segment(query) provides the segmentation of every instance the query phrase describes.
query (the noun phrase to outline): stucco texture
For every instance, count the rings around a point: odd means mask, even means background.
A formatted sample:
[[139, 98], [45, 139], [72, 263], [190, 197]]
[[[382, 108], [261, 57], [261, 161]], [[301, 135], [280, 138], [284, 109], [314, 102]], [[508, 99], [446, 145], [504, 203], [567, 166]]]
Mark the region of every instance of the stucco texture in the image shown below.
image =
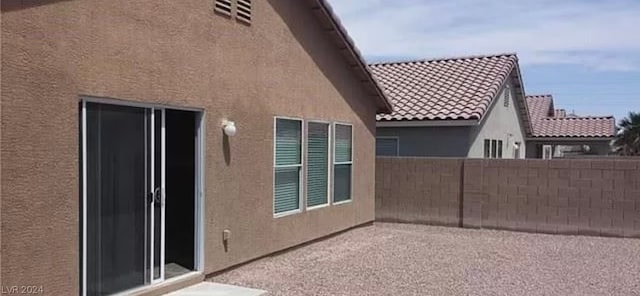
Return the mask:
[[[210, 273], [374, 219], [375, 127], [375, 103], [369, 100], [362, 85], [307, 6], [295, 0], [253, 1], [253, 24], [249, 26], [213, 13], [213, 1], [190, 0], [178, 1], [100, 1], [94, 0], [60, 1], [2, 1], [1, 167], [2, 225], [1, 241], [2, 285], [42, 285], [47, 295], [78, 295], [80, 278], [79, 99], [83, 95], [204, 109], [205, 115], [205, 274]], [[274, 219], [272, 210], [273, 120], [275, 115], [353, 123], [354, 137], [353, 202]], [[220, 125], [223, 118], [235, 121], [239, 133], [225, 143]], [[227, 253], [224, 249], [221, 238], [224, 228], [232, 231]]]
[[[481, 122], [481, 124], [473, 129], [472, 134], [473, 139], [469, 149], [467, 157], [472, 158], [484, 158], [484, 139], [497, 140], [502, 140], [504, 144], [503, 149], [503, 158], [510, 159], [515, 158], [515, 149], [514, 145], [516, 142], [520, 143], [520, 151], [519, 158], [525, 158], [526, 154], [525, 135], [520, 110], [520, 105], [522, 101], [516, 100], [516, 94], [513, 90], [513, 78], [509, 78], [492, 103], [489, 110]], [[507, 91], [510, 92], [507, 105], [505, 106], [506, 95]]]

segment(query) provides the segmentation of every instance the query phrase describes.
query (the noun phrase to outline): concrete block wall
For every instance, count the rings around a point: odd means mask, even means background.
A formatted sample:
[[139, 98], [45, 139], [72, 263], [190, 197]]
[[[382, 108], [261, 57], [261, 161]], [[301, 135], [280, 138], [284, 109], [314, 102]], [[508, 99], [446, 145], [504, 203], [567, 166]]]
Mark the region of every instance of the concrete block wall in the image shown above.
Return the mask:
[[436, 225], [443, 225], [458, 226], [460, 222], [461, 198], [462, 189], [461, 176], [463, 159], [407, 158], [378, 158], [376, 165], [376, 217], [378, 221], [413, 223], [422, 223]]
[[[376, 177], [387, 182], [376, 185], [376, 218], [380, 220], [434, 224], [456, 225], [452, 221], [457, 219], [459, 225], [469, 228], [491, 228], [533, 232], [631, 237], [640, 237], [640, 160], [628, 159], [621, 160], [603, 159], [568, 160], [496, 160], [462, 159], [398, 158], [378, 158]], [[456, 184], [461, 185], [458, 203], [452, 201], [455, 191], [448, 191]], [[402, 181], [396, 182], [393, 176], [386, 176], [392, 172]], [[459, 176], [459, 182], [452, 181], [448, 176]], [[446, 215], [439, 215], [444, 202]], [[448, 192], [448, 194], [434, 195], [433, 192]], [[433, 200], [441, 207], [433, 208]], [[411, 168], [402, 173], [404, 165]], [[452, 209], [455, 205], [459, 206], [457, 213]], [[385, 170], [389, 166], [394, 167], [393, 171]], [[391, 211], [388, 205], [394, 205]]]

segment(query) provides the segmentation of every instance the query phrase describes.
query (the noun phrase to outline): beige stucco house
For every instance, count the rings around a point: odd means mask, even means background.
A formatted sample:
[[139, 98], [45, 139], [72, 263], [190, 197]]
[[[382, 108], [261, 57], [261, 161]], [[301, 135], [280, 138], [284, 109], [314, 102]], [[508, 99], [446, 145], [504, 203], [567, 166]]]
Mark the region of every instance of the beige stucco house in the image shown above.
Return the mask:
[[371, 64], [375, 76], [381, 83], [393, 102], [394, 110], [393, 114], [381, 114], [377, 116], [377, 155], [389, 156], [467, 157], [472, 158], [525, 158], [526, 152], [525, 140], [530, 133], [529, 121], [517, 56], [513, 54], [448, 58], [428, 60]]
[[3, 287], [37, 285], [46, 295], [103, 295], [124, 292], [155, 295], [200, 281], [206, 276], [253, 259], [374, 220], [374, 191], [376, 114], [389, 112], [392, 108], [350, 39], [324, 0], [270, 0], [96, 1], [70, 0], [37, 1], [5, 0], [1, 1], [0, 194], [0, 281]]

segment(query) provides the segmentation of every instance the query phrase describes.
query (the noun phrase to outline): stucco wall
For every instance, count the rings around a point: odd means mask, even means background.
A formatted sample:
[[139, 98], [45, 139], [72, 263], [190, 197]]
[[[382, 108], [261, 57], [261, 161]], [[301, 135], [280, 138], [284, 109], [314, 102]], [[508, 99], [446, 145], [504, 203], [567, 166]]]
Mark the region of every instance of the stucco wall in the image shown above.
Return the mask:
[[[469, 148], [468, 158], [484, 158], [484, 140], [487, 139], [503, 140], [503, 158], [514, 158], [514, 143], [518, 142], [521, 143], [520, 147], [520, 158], [525, 158], [526, 154], [525, 136], [523, 132], [522, 124], [519, 115], [518, 102], [516, 102], [511, 79], [509, 79], [493, 103], [485, 117], [479, 126], [475, 127], [473, 133], [473, 139]], [[511, 93], [508, 107], [504, 107], [505, 93], [504, 89], [507, 85], [512, 86], [508, 89]]]
[[420, 156], [443, 157], [463, 157], [467, 154], [470, 141], [470, 127], [377, 127], [377, 136], [389, 136], [398, 137], [399, 147], [399, 156]]
[[[2, 285], [42, 285], [48, 295], [72, 295], [78, 293], [80, 272], [79, 247], [79, 96], [86, 95], [205, 109], [205, 273], [209, 273], [374, 219], [375, 126], [374, 105], [334, 44], [319, 26], [313, 13], [306, 5], [293, 0], [253, 1], [253, 25], [247, 26], [213, 13], [213, 1], [190, 0], [128, 1], [9, 1], [2, 1], [2, 133], [1, 137], [2, 185]], [[274, 115], [352, 122], [354, 130], [353, 202], [277, 219], [272, 214], [273, 119]], [[220, 122], [224, 117], [236, 121], [238, 134], [229, 141], [226, 156]], [[224, 250], [221, 239], [224, 228], [232, 231], [228, 252]]]

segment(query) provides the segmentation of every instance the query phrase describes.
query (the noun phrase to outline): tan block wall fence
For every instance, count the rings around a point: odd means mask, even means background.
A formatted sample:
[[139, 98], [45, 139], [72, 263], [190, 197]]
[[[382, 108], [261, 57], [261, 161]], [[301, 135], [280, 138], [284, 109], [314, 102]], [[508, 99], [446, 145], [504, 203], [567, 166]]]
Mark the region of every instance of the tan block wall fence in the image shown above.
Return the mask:
[[409, 158], [377, 158], [376, 169], [376, 220], [386, 221], [456, 226], [471, 228], [491, 228], [533, 232], [631, 237], [640, 237], [640, 160], [627, 159], [621, 160], [594, 159], [584, 160], [500, 160]]

